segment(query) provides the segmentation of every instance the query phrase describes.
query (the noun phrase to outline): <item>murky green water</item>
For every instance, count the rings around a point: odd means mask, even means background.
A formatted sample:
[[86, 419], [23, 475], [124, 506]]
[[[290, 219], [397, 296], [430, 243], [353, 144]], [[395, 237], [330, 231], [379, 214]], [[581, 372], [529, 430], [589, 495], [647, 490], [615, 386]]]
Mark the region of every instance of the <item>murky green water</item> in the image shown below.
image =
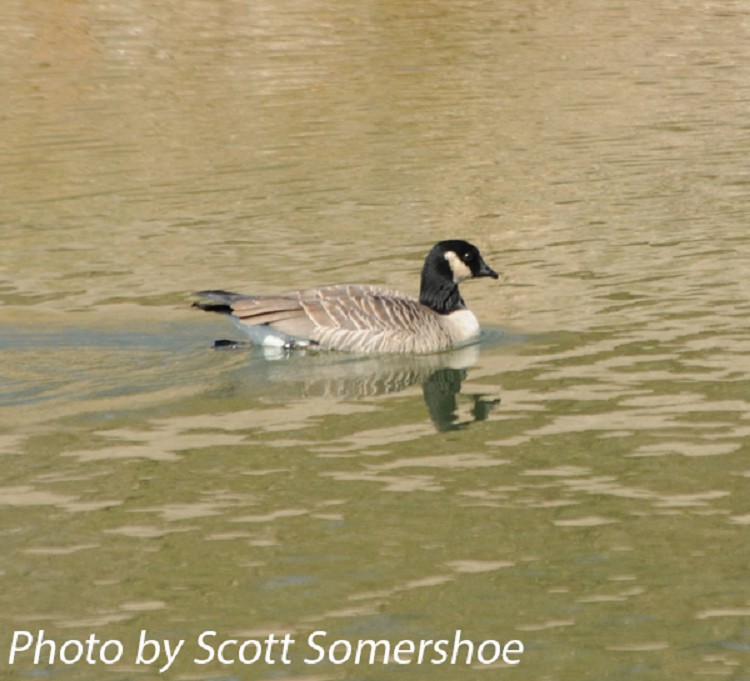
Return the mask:
[[[742, 2], [480, 2], [241, 2], [237, 0], [136, 3], [6, 1], [0, 11], [0, 187], [0, 674], [11, 678], [338, 679], [517, 677], [536, 680], [750, 678], [749, 487], [750, 304], [749, 299], [750, 12]], [[211, 350], [213, 339], [237, 337], [226, 321], [191, 310], [189, 292], [213, 286], [260, 292], [337, 282], [379, 283], [414, 292], [421, 260], [432, 242], [451, 236], [474, 240], [502, 279], [466, 284], [464, 294], [487, 330], [481, 345], [471, 351], [427, 358], [362, 358], [318, 354], [271, 361], [257, 352]], [[514, 670], [496, 664], [305, 664], [307, 635], [324, 630], [331, 641], [452, 639], [457, 629], [474, 642], [522, 640], [525, 650]], [[13, 633], [42, 630], [58, 643], [95, 636], [122, 642], [124, 655], [117, 664], [34, 664], [30, 651], [8, 664]], [[197, 637], [209, 630], [220, 640], [293, 636], [290, 663], [203, 664]], [[167, 672], [134, 659], [142, 631], [185, 646]]]

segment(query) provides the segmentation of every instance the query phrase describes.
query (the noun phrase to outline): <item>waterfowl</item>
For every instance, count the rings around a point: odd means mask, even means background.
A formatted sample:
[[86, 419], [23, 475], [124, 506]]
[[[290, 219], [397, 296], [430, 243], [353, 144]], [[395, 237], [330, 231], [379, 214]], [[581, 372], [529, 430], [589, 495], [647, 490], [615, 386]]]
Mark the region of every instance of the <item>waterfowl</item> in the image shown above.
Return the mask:
[[459, 291], [459, 282], [470, 278], [487, 277], [498, 278], [498, 274], [487, 265], [476, 246], [462, 240], [447, 240], [435, 244], [427, 255], [422, 267], [419, 300], [379, 285], [337, 285], [272, 295], [246, 295], [220, 290], [201, 291], [195, 294], [205, 299], [193, 304], [200, 309], [230, 315], [249, 335], [253, 343], [284, 348], [309, 347], [358, 353], [433, 353], [469, 343], [479, 337], [480, 327], [475, 316], [467, 307]]

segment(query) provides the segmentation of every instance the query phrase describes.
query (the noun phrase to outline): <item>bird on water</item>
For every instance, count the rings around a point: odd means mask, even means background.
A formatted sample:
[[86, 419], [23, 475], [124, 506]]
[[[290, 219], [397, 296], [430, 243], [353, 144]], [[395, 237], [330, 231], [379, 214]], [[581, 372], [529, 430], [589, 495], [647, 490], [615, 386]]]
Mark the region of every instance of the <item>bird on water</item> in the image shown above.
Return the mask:
[[248, 334], [252, 343], [286, 349], [311, 347], [357, 353], [432, 353], [471, 343], [480, 335], [480, 323], [466, 305], [459, 289], [459, 283], [467, 279], [483, 277], [498, 278], [498, 274], [487, 265], [477, 247], [463, 240], [447, 240], [436, 243], [427, 255], [422, 268], [419, 300], [385, 287], [366, 285], [336, 285], [271, 295], [247, 295], [221, 290], [209, 290], [196, 293], [202, 299], [193, 305], [203, 310], [228, 314]]

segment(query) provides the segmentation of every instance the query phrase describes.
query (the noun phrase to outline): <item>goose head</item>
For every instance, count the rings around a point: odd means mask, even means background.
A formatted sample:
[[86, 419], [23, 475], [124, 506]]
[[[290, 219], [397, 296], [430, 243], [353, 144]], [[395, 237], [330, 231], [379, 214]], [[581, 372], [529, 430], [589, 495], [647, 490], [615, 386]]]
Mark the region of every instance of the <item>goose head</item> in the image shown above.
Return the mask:
[[436, 243], [426, 257], [421, 274], [420, 302], [441, 314], [446, 314], [465, 307], [464, 302], [458, 290], [458, 283], [470, 278], [489, 277], [497, 279], [499, 275], [486, 264], [478, 248], [471, 243], [461, 240], [447, 240]]

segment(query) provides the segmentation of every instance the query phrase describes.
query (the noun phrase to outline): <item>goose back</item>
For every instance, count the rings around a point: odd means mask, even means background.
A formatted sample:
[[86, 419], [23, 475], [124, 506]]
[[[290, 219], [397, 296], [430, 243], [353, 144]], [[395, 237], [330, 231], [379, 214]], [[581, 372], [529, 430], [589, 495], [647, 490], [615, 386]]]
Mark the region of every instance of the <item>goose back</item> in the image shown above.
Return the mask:
[[[230, 302], [231, 314], [242, 324], [248, 326], [266, 325], [291, 338], [312, 340], [322, 348], [353, 352], [400, 352], [417, 353], [440, 351], [470, 339], [457, 337], [464, 333], [458, 325], [446, 323], [448, 315], [440, 315], [412, 298], [384, 287], [355, 285], [337, 285], [284, 294], [263, 296], [241, 296]], [[473, 317], [467, 309], [457, 314], [467, 313]]]

